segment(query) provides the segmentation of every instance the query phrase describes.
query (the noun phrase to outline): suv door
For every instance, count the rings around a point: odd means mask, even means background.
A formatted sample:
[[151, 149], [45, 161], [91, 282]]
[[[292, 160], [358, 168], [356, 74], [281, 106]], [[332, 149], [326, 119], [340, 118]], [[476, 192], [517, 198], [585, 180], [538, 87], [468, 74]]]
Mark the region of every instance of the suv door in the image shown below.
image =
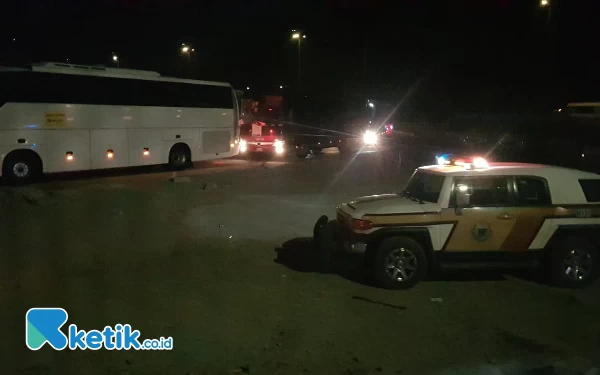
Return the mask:
[[543, 248], [549, 238], [550, 232], [546, 237], [545, 233], [541, 233], [540, 240], [535, 243], [534, 240], [538, 234], [542, 229], [542, 225], [546, 217], [552, 217], [560, 214], [560, 208], [553, 206], [547, 181], [544, 178], [535, 176], [514, 176], [514, 190], [516, 199], [517, 211], [517, 218], [514, 230], [506, 241], [504, 246], [507, 250], [516, 251], [527, 251], [530, 247], [535, 248]]
[[512, 179], [508, 176], [477, 176], [473, 177], [454, 177], [449, 207], [443, 216], [456, 223], [450, 238], [444, 250], [449, 251], [496, 251], [503, 250], [503, 245], [513, 229], [517, 212], [512, 183]]

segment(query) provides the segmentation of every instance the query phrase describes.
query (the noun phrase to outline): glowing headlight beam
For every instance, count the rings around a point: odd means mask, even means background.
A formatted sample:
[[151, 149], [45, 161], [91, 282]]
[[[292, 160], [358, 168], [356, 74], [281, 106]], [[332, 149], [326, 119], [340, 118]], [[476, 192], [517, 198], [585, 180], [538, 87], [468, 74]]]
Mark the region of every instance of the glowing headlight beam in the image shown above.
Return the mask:
[[363, 140], [366, 145], [375, 145], [377, 142], [378, 137], [376, 133], [372, 131], [368, 130], [364, 133]]

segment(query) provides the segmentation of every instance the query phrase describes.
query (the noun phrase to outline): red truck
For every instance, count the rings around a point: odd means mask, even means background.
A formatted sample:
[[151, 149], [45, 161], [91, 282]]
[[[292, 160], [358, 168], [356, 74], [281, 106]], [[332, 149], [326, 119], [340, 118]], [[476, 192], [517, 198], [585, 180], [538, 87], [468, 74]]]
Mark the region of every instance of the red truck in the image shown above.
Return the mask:
[[283, 124], [268, 124], [262, 121], [257, 121], [250, 124], [245, 124], [241, 125], [240, 154], [245, 154], [260, 153], [278, 156], [285, 154], [285, 143], [283, 139]]

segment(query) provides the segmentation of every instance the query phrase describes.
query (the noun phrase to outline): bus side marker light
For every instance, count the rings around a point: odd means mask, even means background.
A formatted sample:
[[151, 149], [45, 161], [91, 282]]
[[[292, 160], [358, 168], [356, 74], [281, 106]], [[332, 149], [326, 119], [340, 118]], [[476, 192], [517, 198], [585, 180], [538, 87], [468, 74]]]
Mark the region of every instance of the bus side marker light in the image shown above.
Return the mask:
[[68, 161], [72, 161], [74, 158], [73, 152], [69, 151], [67, 152], [66, 153], [66, 160]]

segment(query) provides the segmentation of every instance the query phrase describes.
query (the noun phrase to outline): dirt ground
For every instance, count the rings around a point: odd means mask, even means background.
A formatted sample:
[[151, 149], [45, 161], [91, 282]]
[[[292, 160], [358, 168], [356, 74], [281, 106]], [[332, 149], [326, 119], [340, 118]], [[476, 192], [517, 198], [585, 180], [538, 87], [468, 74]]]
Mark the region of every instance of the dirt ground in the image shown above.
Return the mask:
[[[360, 195], [399, 191], [412, 171], [368, 153], [349, 160], [333, 154], [306, 160], [261, 161], [231, 160], [199, 164], [192, 170], [178, 173], [176, 182], [169, 182], [172, 173], [154, 169], [53, 177], [44, 183], [17, 189], [0, 186], [0, 319], [2, 374], [464, 374], [600, 374], [600, 285], [583, 290], [567, 290], [550, 287], [527, 275], [466, 271], [436, 275], [408, 291], [388, 291], [371, 286], [360, 268], [360, 259], [342, 258], [332, 273], [319, 273], [312, 259], [310, 237], [315, 220], [322, 214], [333, 215], [335, 204]], [[63, 307], [80, 329], [101, 329], [107, 325], [130, 323], [144, 338], [173, 337], [174, 348], [170, 351], [55, 351], [47, 345], [35, 352], [25, 348], [25, 312], [32, 307]]]

